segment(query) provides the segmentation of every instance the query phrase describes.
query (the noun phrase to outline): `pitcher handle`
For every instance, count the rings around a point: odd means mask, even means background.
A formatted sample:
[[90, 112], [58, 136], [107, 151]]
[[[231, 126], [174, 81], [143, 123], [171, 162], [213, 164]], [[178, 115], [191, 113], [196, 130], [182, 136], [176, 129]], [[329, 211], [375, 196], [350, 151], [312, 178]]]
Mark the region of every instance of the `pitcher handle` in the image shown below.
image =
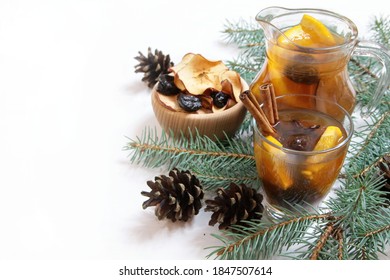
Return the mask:
[[372, 57], [382, 64], [382, 68], [380, 73], [379, 73], [377, 86], [373, 95], [371, 99], [366, 106], [362, 108], [362, 116], [366, 117], [378, 106], [382, 97], [386, 91], [389, 87], [390, 83], [390, 55], [389, 50], [382, 46], [376, 43], [367, 41], [359, 41], [357, 46], [354, 51], [353, 55], [361, 56]]

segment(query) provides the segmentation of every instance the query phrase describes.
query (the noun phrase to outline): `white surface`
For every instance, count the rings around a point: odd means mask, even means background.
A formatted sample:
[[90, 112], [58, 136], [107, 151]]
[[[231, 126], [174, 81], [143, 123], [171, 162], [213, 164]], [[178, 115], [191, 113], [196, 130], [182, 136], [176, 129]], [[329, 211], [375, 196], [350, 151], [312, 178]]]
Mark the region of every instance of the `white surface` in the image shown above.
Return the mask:
[[141, 205], [145, 199], [139, 192], [148, 189], [146, 182], [162, 172], [128, 164], [127, 153], [121, 150], [126, 142], [125, 136], [136, 137], [144, 127], [157, 125], [150, 103], [150, 91], [140, 80], [143, 75], [134, 73], [135, 57], [139, 51], [146, 53], [149, 46], [170, 54], [173, 61], [178, 62], [186, 52], [200, 53], [211, 59], [232, 59], [237, 53], [236, 48], [223, 44], [221, 32], [226, 19], [233, 20], [253, 18], [259, 10], [269, 5], [325, 8], [349, 16], [364, 31], [370, 18], [383, 12], [382, 1], [304, 1], [204, 1], [97, 1], [78, 0], [64, 1], [8, 1], [0, 0], [0, 259], [202, 259], [208, 254], [203, 248], [218, 243], [209, 234], [217, 229], [207, 226], [210, 214], [202, 212], [191, 222], [186, 224], [157, 221], [152, 210], [143, 211]]

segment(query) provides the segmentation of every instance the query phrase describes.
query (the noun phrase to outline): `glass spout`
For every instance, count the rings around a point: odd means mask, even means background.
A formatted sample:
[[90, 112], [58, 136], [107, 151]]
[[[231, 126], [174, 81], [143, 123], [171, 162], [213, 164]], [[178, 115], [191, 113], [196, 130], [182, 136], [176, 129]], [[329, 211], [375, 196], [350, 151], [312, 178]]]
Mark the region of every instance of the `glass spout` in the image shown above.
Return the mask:
[[[280, 7], [272, 6], [274, 7], [269, 7], [262, 10], [257, 14], [255, 18], [258, 23], [262, 26], [264, 33], [265, 36], [268, 41], [275, 43], [278, 37], [283, 34], [282, 29], [281, 31], [281, 26], [275, 24], [282, 21], [277, 20], [278, 18], [283, 16], [290, 12], [294, 11], [293, 10]], [[285, 19], [282, 20], [285, 21]]]

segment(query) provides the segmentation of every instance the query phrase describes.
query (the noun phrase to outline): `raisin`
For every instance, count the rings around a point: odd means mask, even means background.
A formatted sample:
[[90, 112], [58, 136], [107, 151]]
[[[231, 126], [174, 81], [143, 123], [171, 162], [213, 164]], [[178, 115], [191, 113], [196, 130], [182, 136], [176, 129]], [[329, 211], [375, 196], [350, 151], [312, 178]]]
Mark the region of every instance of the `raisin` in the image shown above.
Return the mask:
[[228, 95], [220, 91], [215, 93], [214, 93], [211, 95], [213, 99], [213, 103], [217, 108], [221, 108], [225, 106], [227, 104], [229, 97]]
[[178, 94], [180, 91], [180, 89], [176, 87], [176, 86], [174, 83], [174, 77], [170, 75], [166, 74], [163, 74], [159, 76], [158, 80], [157, 91], [162, 94], [170, 96]]
[[179, 106], [185, 110], [189, 112], [194, 112], [198, 110], [202, 107], [201, 99], [199, 97], [192, 95], [181, 93], [180, 93], [177, 98]]

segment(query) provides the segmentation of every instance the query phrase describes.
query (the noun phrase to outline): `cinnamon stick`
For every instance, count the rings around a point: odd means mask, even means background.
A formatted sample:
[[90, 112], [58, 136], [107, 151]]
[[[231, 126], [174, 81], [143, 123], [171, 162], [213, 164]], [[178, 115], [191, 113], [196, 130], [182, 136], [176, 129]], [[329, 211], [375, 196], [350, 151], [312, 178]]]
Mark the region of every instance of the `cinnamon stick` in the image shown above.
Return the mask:
[[279, 121], [278, 110], [277, 106], [276, 97], [273, 85], [271, 82], [269, 85], [271, 95], [272, 107], [273, 111], [273, 115], [275, 123], [277, 123]]
[[[267, 117], [257, 100], [255, 96], [252, 92], [248, 90], [248, 91], [245, 92], [245, 93], [256, 108], [260, 114], [261, 115], [265, 118], [267, 119]], [[269, 123], [269, 118], [268, 121]]]
[[257, 108], [256, 103], [258, 101], [252, 102], [252, 101], [250, 97], [252, 95], [250, 91], [248, 90], [243, 92], [239, 96], [244, 105], [251, 114], [254, 117], [259, 128], [262, 132], [264, 134], [269, 135], [269, 134], [273, 135], [277, 134], [275, 130], [269, 122], [267, 118], [264, 114], [264, 113], [260, 107], [259, 105]]
[[274, 125], [275, 123], [273, 108], [273, 103], [271, 98], [272, 96], [271, 92], [270, 87], [271, 84], [267, 83], [266, 84], [262, 84], [260, 87], [260, 94], [263, 104], [263, 106], [264, 112], [271, 125]]
[[260, 91], [260, 96], [263, 102], [263, 105], [264, 111], [267, 117], [271, 124], [271, 125], [275, 125], [279, 120], [277, 105], [275, 92], [272, 83], [267, 83], [263, 84], [259, 87]]

